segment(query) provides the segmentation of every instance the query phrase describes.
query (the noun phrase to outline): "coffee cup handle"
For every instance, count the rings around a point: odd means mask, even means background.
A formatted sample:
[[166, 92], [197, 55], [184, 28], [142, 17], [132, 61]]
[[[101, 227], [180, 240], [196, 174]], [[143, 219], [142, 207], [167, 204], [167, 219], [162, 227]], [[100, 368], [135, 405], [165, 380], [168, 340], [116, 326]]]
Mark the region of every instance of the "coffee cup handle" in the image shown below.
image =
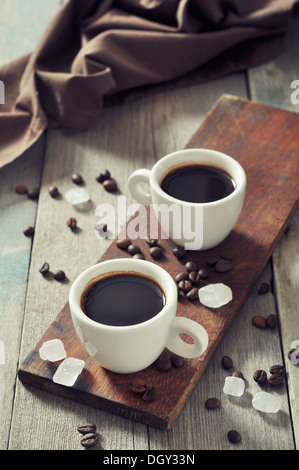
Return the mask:
[[[203, 326], [196, 322], [188, 318], [184, 317], [176, 317], [171, 324], [167, 342], [166, 347], [172, 352], [182, 357], [187, 358], [195, 358], [200, 356], [204, 353], [207, 348], [209, 339], [207, 332]], [[190, 336], [194, 340], [193, 344], [186, 343], [180, 336], [181, 333], [184, 333]]]
[[136, 201], [146, 206], [150, 206], [152, 201], [150, 192], [146, 192], [140, 185], [142, 183], [146, 183], [150, 188], [150, 170], [146, 169], [140, 169], [133, 172], [130, 176], [128, 182], [128, 187], [131, 194]]

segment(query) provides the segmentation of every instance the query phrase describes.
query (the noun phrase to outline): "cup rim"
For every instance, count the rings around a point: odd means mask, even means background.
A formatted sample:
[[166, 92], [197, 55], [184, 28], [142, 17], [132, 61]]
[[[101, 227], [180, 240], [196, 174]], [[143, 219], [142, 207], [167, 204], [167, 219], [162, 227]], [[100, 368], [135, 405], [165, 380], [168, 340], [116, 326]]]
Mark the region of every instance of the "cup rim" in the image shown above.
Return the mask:
[[[245, 190], [247, 180], [245, 171], [239, 162], [229, 155], [217, 150], [201, 148], [187, 148], [173, 152], [166, 155], [157, 161], [152, 168], [150, 175], [150, 183], [152, 187], [159, 196], [166, 198], [173, 203], [190, 206], [201, 206], [208, 207], [225, 204], [229, 200], [236, 198], [239, 194]], [[219, 158], [225, 158], [230, 164], [234, 165], [239, 173], [239, 184], [236, 180], [236, 186], [232, 193], [221, 199], [214, 201], [202, 203], [197, 203], [181, 200], [167, 194], [160, 186], [161, 178], [158, 180], [156, 173], [160, 170], [161, 164], [168, 160], [170, 160], [177, 155], [181, 155], [187, 159], [185, 161], [183, 157], [181, 162], [193, 164], [192, 158], [195, 155], [205, 157], [203, 156], [215, 155]], [[203, 163], [209, 164], [212, 162], [202, 159]], [[191, 157], [186, 158], [188, 154]], [[164, 172], [163, 178], [166, 173]], [[234, 178], [234, 175], [230, 175]]]
[[[70, 289], [69, 296], [69, 304], [72, 317], [88, 325], [101, 330], [122, 332], [139, 329], [156, 322], [160, 319], [165, 316], [173, 304], [177, 305], [177, 288], [175, 282], [169, 273], [161, 267], [150, 261], [144, 260], [125, 258], [118, 258], [109, 260], [102, 261], [86, 269], [77, 276]], [[131, 325], [123, 326], [115, 326], [97, 322], [88, 317], [82, 310], [80, 306], [80, 300], [83, 289], [85, 288], [89, 281], [101, 274], [110, 272], [133, 272], [147, 275], [160, 286], [164, 293], [165, 297], [165, 303], [162, 309], [153, 317], [143, 322]], [[161, 281], [163, 277], [163, 286]], [[104, 267], [104, 271], [100, 268]], [[151, 275], [149, 271], [153, 271]]]

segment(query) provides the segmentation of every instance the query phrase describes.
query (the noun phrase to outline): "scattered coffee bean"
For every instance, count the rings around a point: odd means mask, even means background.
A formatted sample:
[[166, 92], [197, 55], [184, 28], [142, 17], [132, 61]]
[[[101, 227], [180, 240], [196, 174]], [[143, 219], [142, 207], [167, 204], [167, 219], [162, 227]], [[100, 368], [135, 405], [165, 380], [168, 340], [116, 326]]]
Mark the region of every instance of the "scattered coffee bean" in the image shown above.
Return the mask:
[[192, 289], [188, 291], [186, 295], [187, 299], [193, 301], [193, 300], [197, 300], [199, 298], [198, 295], [198, 288], [192, 288]]
[[28, 189], [27, 196], [28, 198], [33, 200], [38, 198], [39, 196], [39, 192], [40, 192], [39, 188], [33, 188], [29, 190]]
[[57, 187], [58, 186], [50, 186], [48, 190], [49, 193], [51, 197], [55, 198], [56, 197], [59, 195], [59, 191]]
[[77, 222], [76, 218], [72, 218], [74, 217], [70, 218], [67, 221], [67, 226], [73, 230], [77, 227]]
[[140, 394], [142, 393], [144, 394], [147, 390], [148, 388], [147, 383], [143, 382], [133, 382], [135, 383], [130, 383], [129, 386], [130, 391], [136, 394]]
[[139, 247], [139, 246], [132, 244], [130, 245], [129, 245], [127, 249], [128, 253], [131, 253], [129, 254], [134, 255], [141, 252], [140, 248]]
[[185, 252], [184, 248], [181, 247], [177, 247], [172, 250], [172, 251], [175, 257], [176, 256], [178, 258], [183, 258], [186, 254], [186, 250]]
[[214, 397], [211, 397], [205, 401], [205, 407], [210, 410], [214, 410], [219, 408], [221, 404], [221, 402], [218, 398]]
[[103, 184], [104, 189], [109, 192], [113, 192], [117, 190], [118, 188], [116, 181], [114, 179], [110, 178], [110, 179], [105, 180]]
[[33, 235], [34, 235], [35, 231], [35, 228], [32, 226], [28, 226], [23, 232], [25, 236], [29, 237]]
[[196, 284], [198, 283], [200, 279], [199, 275], [197, 271], [191, 271], [189, 274], [189, 279], [192, 284]]
[[158, 240], [157, 239], [147, 238], [145, 239], [147, 240], [145, 240], [147, 244], [151, 247], [157, 246], [158, 242]]
[[200, 270], [199, 268], [198, 274], [201, 279], [205, 279], [208, 278], [209, 275], [207, 269], [203, 268], [201, 268]]
[[262, 295], [266, 293], [270, 290], [270, 286], [269, 283], [265, 282], [262, 282], [258, 289], [258, 294]]
[[143, 396], [143, 398], [145, 401], [149, 401], [153, 400], [156, 396], [156, 391], [155, 387], [151, 387], [147, 389]]
[[234, 254], [231, 252], [228, 251], [223, 253], [222, 252], [221, 257], [225, 259], [232, 260], [234, 258]]
[[255, 327], [260, 328], [267, 328], [267, 325], [266, 318], [260, 315], [255, 315], [257, 316], [253, 316], [252, 321], [252, 323]]
[[178, 286], [180, 290], [181, 290], [185, 293], [186, 293], [192, 289], [192, 285], [190, 281], [186, 280], [181, 280], [183, 281], [180, 281]]
[[217, 255], [213, 255], [215, 256], [211, 256], [207, 259], [207, 263], [212, 266], [216, 264], [221, 258], [221, 256]]
[[158, 246], [154, 246], [150, 248], [150, 255], [155, 259], [157, 259], [161, 257], [162, 255], [162, 249]]
[[233, 364], [233, 363], [232, 359], [228, 356], [223, 356], [222, 359], [222, 364], [223, 368], [228, 369], [232, 368]]
[[268, 379], [268, 383], [272, 386], [278, 386], [282, 384], [284, 379], [283, 375], [279, 374], [272, 374]]
[[100, 183], [105, 183], [103, 182], [111, 178], [111, 175], [109, 171], [107, 170], [106, 169], [104, 173], [100, 173], [98, 177], [95, 179]]
[[231, 443], [235, 444], [241, 441], [241, 436], [239, 432], [235, 430], [230, 430], [227, 434], [228, 439]]
[[81, 425], [77, 427], [78, 432], [84, 435], [97, 432], [96, 431], [96, 425], [93, 423], [86, 423], [88, 424]]
[[186, 296], [184, 292], [178, 288], [178, 301], [179, 301], [183, 300]]
[[275, 314], [269, 314], [266, 318], [266, 323], [269, 328], [275, 328], [277, 324], [277, 318]]
[[143, 254], [141, 253], [137, 253], [133, 255], [133, 258], [138, 259], [144, 260], [145, 258]]
[[98, 435], [95, 433], [88, 433], [90, 434], [86, 434], [81, 440], [81, 445], [86, 448], [90, 448], [95, 446], [98, 442]]
[[232, 269], [233, 266], [231, 261], [227, 259], [221, 259], [216, 263], [215, 268], [215, 270], [220, 273], [226, 272]]
[[126, 250], [131, 244], [131, 240], [127, 238], [125, 239], [118, 239], [116, 243], [116, 244], [118, 248]]
[[277, 374], [284, 375], [285, 373], [285, 367], [282, 365], [274, 365], [270, 367], [270, 370], [269, 370], [271, 374]]
[[171, 369], [172, 367], [172, 362], [170, 358], [168, 357], [164, 357], [162, 356], [158, 358], [156, 362], [156, 366], [159, 371], [167, 371]]
[[50, 268], [50, 267], [49, 263], [45, 262], [40, 269], [39, 272], [44, 275], [48, 273]]
[[176, 354], [172, 354], [171, 356], [171, 360], [172, 364], [175, 368], [181, 368], [184, 364], [184, 358]]
[[180, 272], [182, 273], [178, 273], [175, 278], [176, 282], [181, 282], [179, 281], [187, 280], [189, 276], [187, 272]]
[[71, 178], [73, 183], [78, 184], [76, 185], [81, 185], [83, 182], [84, 181], [82, 176], [78, 173], [73, 173], [75, 174], [72, 174]]
[[53, 275], [53, 276], [55, 280], [59, 281], [63, 281], [66, 277], [65, 273], [63, 272], [65, 271], [59, 270]]
[[28, 189], [26, 185], [21, 185], [23, 184], [16, 186], [15, 191], [18, 194], [26, 194], [28, 191]]
[[255, 381], [256, 382], [260, 384], [265, 382], [267, 378], [267, 373], [263, 370], [258, 370], [253, 374], [253, 378]]
[[187, 271], [189, 273], [193, 271], [196, 271], [197, 269], [197, 267], [195, 263], [190, 261], [185, 264], [185, 268]]
[[237, 370], [233, 372], [232, 375], [232, 376], [240, 378], [244, 380], [244, 376], [242, 372]]

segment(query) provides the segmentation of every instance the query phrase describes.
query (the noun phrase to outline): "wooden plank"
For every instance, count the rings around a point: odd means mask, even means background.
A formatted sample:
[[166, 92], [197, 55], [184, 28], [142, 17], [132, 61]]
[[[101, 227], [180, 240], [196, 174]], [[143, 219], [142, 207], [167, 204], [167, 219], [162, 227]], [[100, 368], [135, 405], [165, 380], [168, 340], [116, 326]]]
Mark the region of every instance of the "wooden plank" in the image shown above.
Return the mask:
[[[234, 266], [233, 270], [226, 274], [225, 282], [233, 287], [234, 299], [229, 305], [221, 308], [221, 315], [212, 315], [209, 309], [202, 308], [200, 313], [194, 304], [187, 307], [188, 315], [203, 324], [209, 332], [210, 338], [209, 348], [201, 360], [190, 361], [182, 374], [180, 383], [172, 386], [173, 394], [170, 401], [167, 394], [147, 410], [143, 403], [136, 405], [128, 394], [127, 381], [109, 374], [86, 356], [71, 334], [72, 329], [67, 306], [61, 313], [52, 326], [41, 339], [34, 352], [27, 357], [19, 371], [20, 380], [95, 406], [104, 407], [110, 411], [157, 427], [166, 428], [171, 427], [180, 410], [224, 335], [272, 252], [278, 241], [282, 231], [291, 218], [298, 203], [297, 172], [295, 153], [296, 142], [290, 140], [290, 131], [298, 126], [299, 121], [296, 115], [224, 95], [201, 128], [190, 141], [187, 147], [211, 147], [210, 141], [213, 140], [213, 146], [234, 156], [239, 160], [244, 167], [248, 178], [248, 192], [243, 212], [233, 232], [219, 248], [203, 253], [189, 253], [188, 258], [203, 263], [211, 253], [221, 250], [233, 251], [237, 259], [241, 257], [240, 264]], [[38, 359], [38, 348], [41, 343], [54, 335], [58, 328], [65, 343], [71, 337], [68, 342], [69, 354], [80, 352], [87, 362], [86, 368], [93, 377], [92, 382], [84, 380], [70, 391], [55, 385], [51, 381], [53, 371], [45, 368], [45, 364]], [[163, 266], [174, 275], [179, 269], [177, 260], [171, 260], [165, 255]], [[155, 367], [145, 372], [158, 389], [162, 383]], [[101, 259], [107, 259], [118, 256], [119, 251], [113, 243]], [[283, 142], [277, 142], [277, 128], [284, 125], [285, 130]], [[171, 253], [172, 243], [165, 241], [166, 254]], [[265, 148], [265, 133], [273, 145]], [[263, 129], [263, 139], [260, 140], [260, 125]], [[240, 133], [246, 132], [246, 138], [239, 138]], [[265, 127], [264, 122], [271, 122], [271, 126]], [[277, 164], [273, 168], [273, 158]], [[285, 201], [281, 208], [281, 200]], [[107, 388], [107, 380], [110, 384]]]
[[[273, 266], [275, 291], [277, 298], [280, 322], [283, 357], [287, 370], [289, 398], [296, 446], [299, 449], [299, 410], [297, 400], [299, 385], [298, 368], [289, 361], [288, 354], [292, 341], [299, 339], [298, 309], [299, 301], [299, 292], [297, 283], [298, 275], [298, 265], [297, 261], [299, 221], [299, 213], [297, 212], [281, 242], [273, 254]], [[299, 105], [297, 100], [291, 99], [291, 93], [295, 91], [290, 84], [299, 77], [298, 49], [297, 45], [299, 40], [299, 9], [297, 5], [294, 9], [286, 40], [285, 50], [280, 56], [262, 66], [249, 70], [249, 81], [250, 93], [253, 99], [266, 104], [270, 104], [294, 112], [299, 112]]]
[[[19, 184], [26, 184], [28, 188], [39, 187], [41, 176], [45, 140], [43, 136], [37, 143], [18, 160], [0, 170], [0, 219], [1, 223], [0, 246], [0, 288], [1, 308], [0, 339], [4, 345], [4, 364], [0, 364], [0, 405], [1, 409], [0, 448], [5, 450], [8, 444], [12, 413], [17, 368], [19, 361], [19, 354], [28, 277], [32, 239], [24, 236], [23, 231], [27, 226], [35, 224], [37, 202], [15, 193], [15, 187]], [[1, 32], [0, 53], [0, 61], [1, 65], [31, 51], [38, 40], [45, 26], [59, 4], [59, 0], [52, 0], [45, 5], [38, 1], [20, 0], [1, 0], [0, 5], [0, 28]]]

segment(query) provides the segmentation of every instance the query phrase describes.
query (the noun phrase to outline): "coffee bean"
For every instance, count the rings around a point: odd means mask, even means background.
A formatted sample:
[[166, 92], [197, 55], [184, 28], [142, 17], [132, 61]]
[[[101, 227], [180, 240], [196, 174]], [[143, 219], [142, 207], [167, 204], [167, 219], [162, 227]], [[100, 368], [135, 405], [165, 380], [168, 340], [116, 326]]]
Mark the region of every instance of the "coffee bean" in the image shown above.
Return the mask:
[[86, 423], [88, 424], [81, 425], [77, 427], [78, 432], [84, 435], [97, 432], [96, 431], [96, 425], [93, 423]]
[[155, 259], [157, 259], [161, 257], [162, 255], [162, 249], [158, 246], [154, 246], [150, 248], [150, 255]]
[[39, 188], [33, 188], [29, 190], [28, 189], [27, 196], [28, 198], [33, 200], [38, 198], [39, 196], [39, 192], [40, 192]]
[[103, 182], [111, 178], [111, 175], [109, 171], [107, 170], [106, 169], [104, 173], [100, 173], [98, 177], [95, 179], [100, 183], [105, 183]]
[[228, 252], [221, 253], [221, 257], [225, 259], [232, 260], [234, 258], [234, 254], [232, 252], [226, 251]]
[[267, 373], [263, 370], [258, 370], [254, 373], [253, 378], [257, 383], [264, 383], [266, 381], [267, 377]]
[[83, 182], [84, 181], [82, 176], [78, 173], [73, 173], [75, 174], [72, 174], [71, 178], [73, 183], [78, 184], [76, 185], [81, 185]]
[[65, 271], [59, 270], [53, 275], [53, 276], [55, 280], [59, 281], [63, 281], [66, 277], [65, 273], [63, 272]]
[[50, 196], [54, 198], [58, 196], [59, 192], [58, 188], [56, 187], [58, 186], [50, 186], [48, 190], [48, 191], [50, 195]]
[[216, 263], [215, 268], [215, 270], [220, 273], [226, 272], [232, 269], [233, 266], [231, 261], [226, 259], [221, 259]]
[[145, 401], [149, 401], [153, 400], [156, 396], [156, 391], [155, 387], [149, 387], [145, 393], [144, 392], [143, 398]]
[[270, 367], [270, 370], [269, 370], [271, 374], [277, 374], [284, 375], [285, 373], [285, 367], [282, 365], [274, 365]]
[[262, 282], [258, 289], [258, 294], [262, 295], [266, 293], [270, 290], [270, 286], [269, 283], [265, 282]]
[[223, 368], [228, 369], [232, 368], [233, 364], [233, 363], [232, 359], [228, 356], [223, 356], [222, 359], [222, 364]]
[[110, 178], [110, 179], [105, 180], [103, 184], [104, 189], [108, 192], [113, 192], [117, 190], [118, 188], [116, 181], [114, 179]]
[[252, 323], [255, 327], [260, 328], [267, 328], [267, 324], [266, 319], [265, 317], [258, 315], [254, 315], [252, 319]]
[[157, 239], [147, 238], [145, 239], [147, 240], [145, 240], [147, 244], [151, 247], [153, 247], [157, 245], [158, 244], [158, 240]]
[[18, 194], [26, 194], [28, 191], [28, 189], [26, 185], [21, 185], [23, 184], [16, 186], [15, 191]]
[[189, 274], [189, 279], [191, 283], [196, 284], [198, 283], [200, 279], [199, 275], [197, 271], [191, 271]]
[[125, 239], [118, 239], [116, 243], [116, 246], [121, 249], [126, 250], [131, 244], [131, 240], [127, 238]]
[[272, 374], [268, 379], [268, 383], [272, 386], [278, 386], [282, 384], [284, 379], [282, 374]]
[[136, 394], [140, 394], [143, 393], [143, 394], [147, 391], [148, 387], [146, 382], [133, 382], [135, 383], [130, 383], [129, 386], [130, 391]]
[[220, 407], [221, 403], [221, 402], [218, 398], [214, 397], [211, 397], [205, 401], [205, 407], [210, 410], [214, 410]]
[[172, 251], [175, 257], [176, 256], [178, 258], [182, 258], [186, 255], [186, 251], [181, 247], [177, 247], [172, 250]]
[[183, 300], [186, 296], [184, 292], [178, 288], [178, 301]]
[[171, 356], [171, 360], [172, 364], [175, 368], [181, 368], [184, 364], [184, 358], [176, 354], [172, 354]]
[[35, 231], [35, 228], [32, 226], [28, 226], [23, 232], [25, 236], [29, 237], [33, 235], [34, 235]]
[[136, 254], [141, 252], [140, 248], [136, 245], [133, 244], [129, 245], [127, 249], [128, 253], [130, 253], [132, 255]]
[[234, 371], [232, 374], [232, 376], [240, 378], [244, 380], [244, 376], [242, 372], [237, 370], [238, 371]]
[[192, 289], [192, 285], [190, 281], [186, 280], [181, 280], [183, 281], [180, 281], [178, 286], [180, 290], [181, 290], [185, 293], [186, 293]]
[[76, 218], [72, 218], [74, 217], [70, 218], [67, 221], [67, 226], [73, 230], [77, 227], [77, 222]]
[[167, 371], [171, 369], [172, 367], [172, 363], [170, 358], [161, 356], [157, 359], [156, 364], [157, 369], [161, 371]]
[[203, 268], [201, 268], [200, 270], [199, 268], [198, 274], [201, 279], [205, 279], [208, 278], [209, 275], [207, 269]]
[[179, 281], [187, 280], [189, 276], [187, 272], [180, 272], [182, 273], [178, 273], [175, 278], [176, 282], [181, 282]]
[[90, 448], [95, 446], [98, 442], [98, 435], [95, 433], [88, 433], [90, 434], [86, 434], [81, 440], [81, 445], [86, 448]]
[[275, 314], [269, 314], [266, 318], [266, 323], [269, 328], [275, 328], [277, 324], [277, 318]]
[[185, 268], [187, 271], [187, 272], [191, 273], [190, 272], [198, 270], [197, 269], [197, 267], [195, 263], [190, 261], [185, 264]]
[[198, 295], [198, 288], [192, 288], [192, 289], [188, 291], [186, 295], [187, 299], [193, 301], [193, 300], [197, 300], [199, 298]]
[[138, 259], [144, 260], [145, 258], [143, 254], [141, 253], [137, 253], [133, 255], [133, 258]]
[[241, 441], [241, 436], [239, 432], [235, 430], [230, 430], [227, 434], [228, 439], [231, 443], [235, 444]]
[[48, 264], [46, 261], [40, 269], [39, 272], [44, 275], [48, 273], [50, 268], [49, 262]]
[[221, 258], [221, 256], [217, 255], [212, 255], [214, 256], [210, 256], [207, 260], [207, 263], [212, 266], [216, 264]]

